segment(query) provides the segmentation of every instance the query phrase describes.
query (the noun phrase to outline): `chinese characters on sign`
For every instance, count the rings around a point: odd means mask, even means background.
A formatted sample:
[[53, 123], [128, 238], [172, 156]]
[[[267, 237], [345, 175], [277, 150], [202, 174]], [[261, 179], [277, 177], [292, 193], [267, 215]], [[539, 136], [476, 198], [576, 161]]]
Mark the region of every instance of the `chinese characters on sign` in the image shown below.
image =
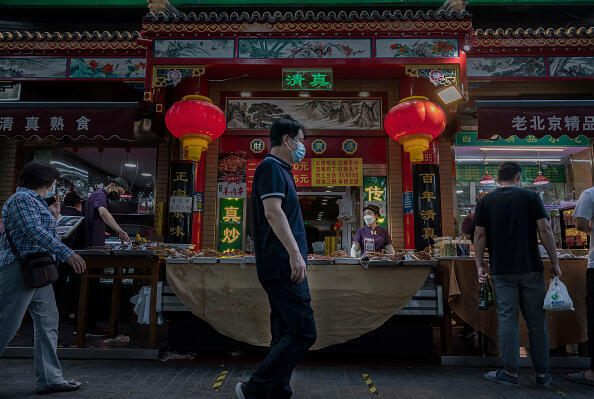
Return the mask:
[[260, 139], [255, 139], [251, 141], [250, 145], [250, 149], [253, 153], [258, 154], [262, 153], [265, 149], [265, 144], [264, 140]]
[[438, 165], [432, 164], [413, 164], [413, 184], [414, 206], [415, 232], [415, 245], [418, 250], [423, 250], [433, 243], [433, 238], [441, 236], [442, 227], [441, 224], [441, 202], [440, 193], [439, 170]]
[[358, 146], [357, 142], [353, 139], [347, 139], [342, 143], [342, 147], [343, 151], [346, 155], [352, 155], [357, 151], [358, 147]]
[[311, 159], [307, 158], [301, 162], [293, 165], [292, 169], [292, 173], [297, 187], [304, 187], [311, 186], [312, 178]]
[[218, 248], [219, 252], [224, 252], [236, 249], [242, 249], [243, 245], [243, 227], [244, 205], [244, 199], [240, 198], [221, 198], [219, 201], [219, 241]]
[[245, 198], [247, 194], [246, 175], [246, 155], [244, 151], [243, 153], [222, 153], [219, 155], [218, 172], [218, 198]]
[[[73, 137], [81, 136], [92, 137], [99, 135], [107, 139], [115, 135], [122, 138], [134, 136], [134, 108], [82, 108], [78, 109], [56, 108], [52, 109], [49, 103], [46, 108], [31, 108], [27, 109], [7, 108], [0, 110], [0, 135], [11, 137], [25, 137], [36, 136], [44, 138], [49, 136], [58, 137], [68, 136]], [[114, 111], [117, 111], [118, 118], [113, 118]]]
[[478, 108], [479, 138], [488, 139], [496, 135], [506, 138], [511, 136], [524, 137], [532, 134], [532, 144], [537, 144], [537, 139], [549, 134], [554, 138], [564, 135], [574, 138], [582, 134], [588, 136], [594, 132], [594, 109], [585, 107], [546, 107], [534, 108], [528, 107], [508, 108], [500, 107]]
[[327, 145], [325, 141], [321, 139], [317, 139], [312, 142], [311, 147], [312, 151], [317, 155], [321, 155], [326, 151], [327, 147]]
[[172, 162], [170, 168], [169, 220], [167, 234], [167, 242], [183, 244], [187, 244], [191, 243], [192, 237], [192, 226], [194, 195], [194, 184], [196, 163], [180, 161], [178, 162]]
[[363, 186], [363, 158], [312, 158], [311, 165], [312, 186]]
[[387, 211], [386, 207], [387, 199], [387, 193], [386, 176], [365, 176], [363, 179], [363, 194], [364, 198], [363, 205], [365, 206], [371, 204], [378, 206], [380, 208], [381, 216], [378, 220], [378, 224], [383, 227], [387, 228]]
[[282, 74], [282, 90], [333, 90], [333, 74], [331, 69], [283, 69]]

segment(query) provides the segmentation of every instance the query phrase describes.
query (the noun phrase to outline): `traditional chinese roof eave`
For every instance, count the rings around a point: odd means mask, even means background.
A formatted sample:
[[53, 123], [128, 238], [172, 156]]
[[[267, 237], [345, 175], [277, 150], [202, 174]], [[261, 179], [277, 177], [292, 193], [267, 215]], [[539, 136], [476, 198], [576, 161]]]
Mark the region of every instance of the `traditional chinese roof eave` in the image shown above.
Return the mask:
[[50, 55], [74, 53], [81, 54], [102, 54], [145, 55], [147, 49], [138, 43], [137, 39], [141, 37], [139, 31], [127, 32], [129, 31], [101, 32], [96, 31], [90, 32], [39, 32], [15, 31], [13, 32], [0, 32], [0, 55]]
[[377, 34], [388, 35], [404, 33], [441, 33], [470, 34], [472, 27], [471, 15], [467, 12], [421, 11], [361, 11], [340, 11], [318, 12], [298, 10], [294, 12], [243, 12], [199, 13], [159, 14], [148, 13], [143, 22], [143, 36], [150, 38], [163, 36], [172, 37], [176, 36], [247, 35], [269, 34], [286, 35], [331, 34], [341, 35], [362, 34]]
[[518, 53], [547, 54], [580, 53], [594, 55], [594, 27], [572, 27], [556, 29], [552, 28], [522, 29], [476, 29], [472, 38], [472, 49], [469, 55], [502, 54]]

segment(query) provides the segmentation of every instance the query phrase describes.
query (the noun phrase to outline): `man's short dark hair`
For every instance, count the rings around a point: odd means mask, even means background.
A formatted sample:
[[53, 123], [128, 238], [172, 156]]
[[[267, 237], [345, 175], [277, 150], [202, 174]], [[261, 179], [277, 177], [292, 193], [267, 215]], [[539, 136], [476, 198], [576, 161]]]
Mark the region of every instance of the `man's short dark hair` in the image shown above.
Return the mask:
[[518, 163], [514, 162], [504, 162], [500, 167], [498, 173], [498, 180], [500, 181], [509, 182], [514, 180], [517, 174], [522, 172], [522, 168]]
[[31, 161], [24, 166], [18, 177], [18, 186], [34, 190], [44, 187], [49, 188], [54, 181], [60, 176], [59, 171], [53, 166], [47, 163], [38, 161]]
[[65, 206], [67, 206], [74, 207], [82, 203], [82, 198], [75, 193], [71, 192], [65, 195], [63, 202]]
[[115, 178], [110, 182], [122, 188], [127, 192], [129, 191], [129, 184], [123, 179], [119, 177], [117, 178]]
[[285, 134], [289, 135], [290, 138], [294, 139], [298, 134], [300, 129], [304, 132], [306, 131], [301, 124], [294, 120], [286, 119], [276, 119], [272, 125], [270, 133], [270, 137], [271, 147], [274, 147], [282, 145], [282, 139]]

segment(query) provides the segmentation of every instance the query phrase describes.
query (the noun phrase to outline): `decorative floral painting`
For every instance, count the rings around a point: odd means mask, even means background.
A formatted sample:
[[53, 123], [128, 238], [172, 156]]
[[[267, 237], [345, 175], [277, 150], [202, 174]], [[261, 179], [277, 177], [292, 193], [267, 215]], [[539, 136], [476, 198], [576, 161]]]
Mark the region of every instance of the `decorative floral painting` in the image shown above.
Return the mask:
[[159, 58], [234, 58], [234, 39], [210, 39], [180, 40], [155, 40], [154, 47], [154, 57]]
[[146, 62], [144, 58], [72, 58], [70, 65], [70, 78], [145, 78]]
[[380, 98], [308, 98], [299, 97], [295, 98], [227, 98], [226, 107], [227, 129], [269, 129], [274, 120], [281, 118], [296, 120], [308, 129], [325, 130], [341, 129], [346, 130], [378, 130], [382, 128], [381, 110], [382, 106]]
[[458, 57], [458, 43], [457, 39], [447, 38], [391, 38], [387, 39], [376, 39], [376, 57], [381, 58], [422, 58], [445, 57]]
[[361, 58], [370, 58], [371, 54], [371, 43], [370, 39], [239, 39], [239, 58], [279, 58], [288, 59], [295, 58], [318, 59]]
[[549, 62], [550, 76], [555, 77], [594, 77], [594, 57], [549, 57]]
[[66, 72], [67, 58], [36, 58], [28, 57], [26, 58], [0, 58], [0, 78], [66, 78]]
[[545, 76], [545, 62], [544, 57], [469, 57], [467, 60], [467, 73], [469, 77], [532, 77]]

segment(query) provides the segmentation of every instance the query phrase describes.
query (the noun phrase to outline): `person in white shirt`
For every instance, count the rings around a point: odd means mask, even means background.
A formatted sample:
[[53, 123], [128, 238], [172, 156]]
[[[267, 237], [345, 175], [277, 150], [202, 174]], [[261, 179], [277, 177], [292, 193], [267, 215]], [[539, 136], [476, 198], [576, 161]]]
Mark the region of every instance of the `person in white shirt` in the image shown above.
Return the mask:
[[[587, 318], [588, 330], [589, 353], [591, 358], [590, 367], [588, 370], [568, 374], [567, 378], [575, 382], [586, 384], [594, 386], [594, 242], [590, 236], [590, 247], [587, 274], [586, 293]], [[586, 190], [582, 193], [574, 211], [573, 215], [576, 219], [576, 225], [577, 229], [590, 235], [592, 230], [592, 220], [594, 220], [594, 187]]]

